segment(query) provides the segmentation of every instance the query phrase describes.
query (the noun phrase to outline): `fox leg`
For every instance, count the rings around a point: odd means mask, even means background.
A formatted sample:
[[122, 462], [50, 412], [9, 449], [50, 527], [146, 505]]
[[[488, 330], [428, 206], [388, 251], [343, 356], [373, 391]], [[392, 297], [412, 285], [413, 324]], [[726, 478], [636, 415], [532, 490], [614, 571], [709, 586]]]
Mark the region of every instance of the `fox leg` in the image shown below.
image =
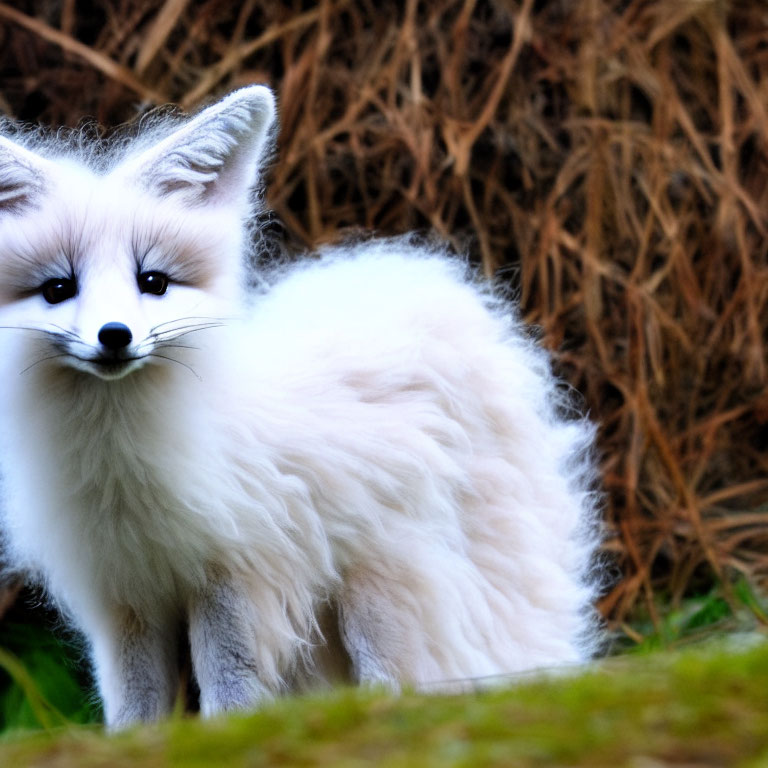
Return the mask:
[[98, 682], [104, 706], [105, 721], [110, 729], [124, 728], [135, 723], [155, 721], [171, 711], [178, 688], [177, 647], [177, 630], [175, 621], [153, 626], [128, 608], [105, 614], [112, 620], [100, 622], [98, 629], [89, 631]]
[[432, 661], [427, 647], [418, 606], [409, 597], [397, 579], [372, 573], [363, 569], [355, 569], [346, 574], [343, 588], [337, 598], [341, 639], [352, 665], [352, 674], [356, 682], [385, 686], [398, 691], [402, 683], [415, 683], [429, 675]]
[[189, 615], [189, 632], [193, 667], [200, 690], [200, 705], [203, 716], [211, 716], [222, 712], [252, 708], [265, 698], [270, 696], [270, 690], [261, 682], [256, 647], [256, 629], [251, 618], [253, 611], [246, 591], [224, 577], [218, 576], [210, 579], [205, 589], [192, 600]]

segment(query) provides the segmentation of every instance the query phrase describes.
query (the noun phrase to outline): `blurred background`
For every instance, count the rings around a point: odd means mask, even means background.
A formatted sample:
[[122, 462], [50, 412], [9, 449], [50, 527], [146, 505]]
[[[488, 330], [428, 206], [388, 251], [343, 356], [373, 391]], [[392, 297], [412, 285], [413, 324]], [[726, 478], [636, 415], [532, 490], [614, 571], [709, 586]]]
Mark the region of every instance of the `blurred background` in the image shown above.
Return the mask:
[[[768, 3], [757, 0], [326, 0], [316, 3], [282, 0], [18, 0], [0, 3], [0, 112], [22, 121], [75, 127], [90, 117], [106, 130], [172, 101], [189, 111], [249, 82], [267, 83], [278, 93], [282, 128], [268, 180], [270, 242], [278, 249], [315, 246], [366, 229], [389, 235], [414, 230], [437, 233], [510, 288], [554, 357], [557, 369], [580, 394], [598, 428], [605, 497], [606, 551], [616, 573], [600, 604], [617, 649], [674, 644], [698, 632], [768, 625], [762, 596], [768, 573]], [[39, 599], [8, 578], [1, 592], [0, 646], [18, 656], [54, 705], [78, 720], [95, 716], [89, 700], [60, 692], [87, 686], [78, 650]], [[0, 727], [37, 717], [22, 677], [0, 673]]]

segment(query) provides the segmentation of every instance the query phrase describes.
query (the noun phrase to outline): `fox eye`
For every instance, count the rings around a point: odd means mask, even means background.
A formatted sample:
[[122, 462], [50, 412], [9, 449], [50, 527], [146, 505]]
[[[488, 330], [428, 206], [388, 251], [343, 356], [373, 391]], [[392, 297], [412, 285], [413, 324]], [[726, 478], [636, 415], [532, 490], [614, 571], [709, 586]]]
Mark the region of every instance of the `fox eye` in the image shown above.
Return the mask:
[[54, 278], [48, 280], [42, 284], [40, 291], [46, 301], [50, 304], [56, 304], [62, 302], [75, 296], [77, 289], [77, 285], [75, 280], [71, 278]]
[[147, 293], [157, 295], [164, 295], [167, 289], [169, 281], [168, 275], [158, 271], [147, 271], [139, 274], [137, 279], [139, 289], [141, 293]]

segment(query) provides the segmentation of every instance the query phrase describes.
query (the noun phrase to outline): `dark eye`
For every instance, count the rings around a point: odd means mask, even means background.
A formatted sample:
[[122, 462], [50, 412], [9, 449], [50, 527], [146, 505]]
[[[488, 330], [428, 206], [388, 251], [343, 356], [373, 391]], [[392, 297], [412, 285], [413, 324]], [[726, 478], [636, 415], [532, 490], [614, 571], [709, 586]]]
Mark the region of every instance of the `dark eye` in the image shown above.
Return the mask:
[[77, 289], [77, 285], [75, 280], [71, 278], [55, 278], [47, 280], [41, 287], [40, 291], [46, 301], [50, 304], [56, 304], [62, 302], [75, 296]]
[[163, 295], [167, 290], [169, 279], [167, 275], [158, 271], [141, 272], [138, 276], [138, 286], [141, 293], [147, 293], [157, 295]]

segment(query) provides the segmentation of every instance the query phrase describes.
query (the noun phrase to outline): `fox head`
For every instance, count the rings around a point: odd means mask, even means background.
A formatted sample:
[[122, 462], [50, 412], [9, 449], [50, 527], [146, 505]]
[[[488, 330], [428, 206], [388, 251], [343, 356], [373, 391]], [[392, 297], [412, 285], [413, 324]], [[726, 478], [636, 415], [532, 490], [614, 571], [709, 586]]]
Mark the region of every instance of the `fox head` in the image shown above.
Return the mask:
[[103, 379], [119, 379], [146, 365], [170, 365], [191, 334], [217, 325], [235, 307], [242, 289], [245, 223], [251, 212], [250, 199], [276, 118], [273, 94], [262, 85], [240, 89], [172, 130], [155, 131], [118, 150], [117, 156], [100, 157], [98, 146], [85, 158], [60, 149], [51, 139], [38, 144], [22, 135], [19, 141], [0, 135], [0, 347], [10, 334], [25, 356], [21, 363], [66, 366]]

